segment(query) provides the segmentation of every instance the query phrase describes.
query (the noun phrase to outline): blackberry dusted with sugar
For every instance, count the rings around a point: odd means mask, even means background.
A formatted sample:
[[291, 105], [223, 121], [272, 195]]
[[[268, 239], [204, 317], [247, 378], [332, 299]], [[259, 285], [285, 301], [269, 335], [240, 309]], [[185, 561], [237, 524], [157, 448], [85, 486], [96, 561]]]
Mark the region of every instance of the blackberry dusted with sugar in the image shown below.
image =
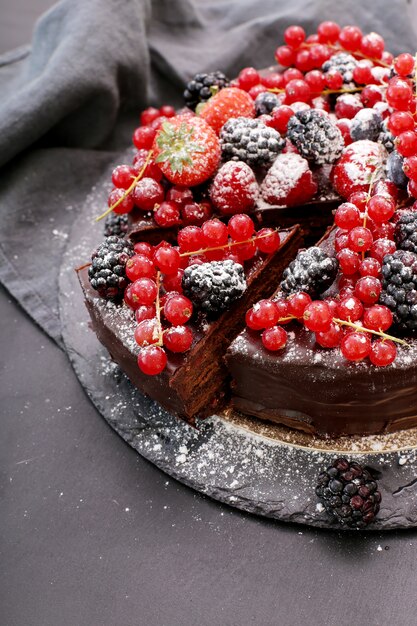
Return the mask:
[[338, 269], [338, 260], [329, 256], [325, 251], [318, 247], [311, 247], [306, 250], [299, 251], [296, 257], [284, 271], [281, 285], [281, 289], [288, 295], [301, 291], [313, 295], [321, 294], [329, 288], [335, 279]]
[[113, 212], [107, 216], [105, 221], [104, 232], [105, 237], [114, 236], [124, 237], [126, 235], [128, 228], [128, 214], [117, 214]]
[[341, 156], [344, 146], [344, 142], [342, 134], [338, 127], [332, 122], [327, 114], [321, 111], [310, 109], [299, 111], [289, 119], [287, 136], [297, 149], [302, 156], [318, 165], [330, 164], [335, 162]]
[[417, 329], [417, 255], [413, 252], [402, 250], [398, 250], [391, 254], [386, 255], [383, 260], [382, 271], [382, 292], [380, 296], [380, 303], [385, 305], [392, 311], [394, 322], [399, 328], [406, 330], [413, 330]]
[[216, 71], [209, 73], [197, 73], [187, 85], [183, 95], [185, 103], [190, 109], [195, 110], [197, 105], [208, 100], [219, 90], [229, 85], [229, 79], [220, 71]]
[[243, 266], [231, 260], [217, 261], [205, 263], [198, 265], [192, 265], [185, 269], [182, 281], [183, 292], [193, 303], [196, 307], [209, 314], [216, 314], [228, 308], [236, 300], [241, 297], [246, 289], [246, 281]]
[[381, 497], [377, 483], [369, 470], [354, 462], [350, 462], [344, 458], [339, 458], [325, 471], [319, 474], [316, 494], [332, 518], [340, 524], [352, 528], [364, 528], [374, 520], [380, 508]]
[[242, 117], [229, 119], [223, 127], [220, 133], [223, 160], [229, 160], [242, 161], [253, 167], [256, 166], [268, 165], [272, 163], [285, 146], [285, 141], [275, 129], [268, 127], [259, 120]]
[[383, 129], [382, 118], [378, 112], [370, 108], [365, 108], [357, 112], [351, 123], [350, 130], [350, 134], [353, 141], [366, 140], [377, 141], [379, 136]]
[[322, 67], [323, 72], [334, 71], [339, 72], [342, 76], [345, 83], [350, 83], [353, 79], [353, 72], [357, 64], [356, 59], [350, 54], [343, 52], [339, 52], [341, 53], [334, 54], [329, 60], [325, 61]]
[[109, 236], [98, 248], [92, 255], [92, 263], [88, 270], [88, 276], [92, 288], [96, 290], [101, 297], [115, 301], [122, 298], [125, 288], [130, 282], [126, 275], [126, 262], [134, 253], [133, 246], [129, 241], [117, 236]]
[[406, 251], [410, 251], [417, 254], [417, 212], [413, 211], [406, 211], [400, 217], [395, 227], [394, 238], [398, 248]]

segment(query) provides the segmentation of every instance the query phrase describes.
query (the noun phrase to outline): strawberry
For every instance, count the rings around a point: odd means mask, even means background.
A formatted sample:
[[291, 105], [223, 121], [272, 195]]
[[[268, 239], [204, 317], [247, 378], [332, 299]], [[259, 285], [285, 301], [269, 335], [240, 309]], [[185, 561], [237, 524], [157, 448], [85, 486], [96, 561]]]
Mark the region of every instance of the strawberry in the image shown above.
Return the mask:
[[[346, 198], [353, 193], [359, 191], [367, 191], [372, 175], [376, 180], [384, 176], [384, 168], [388, 155], [383, 145], [367, 140], [360, 140], [349, 145], [344, 149], [341, 156], [333, 168], [331, 175], [331, 181], [336, 191], [344, 198]], [[379, 171], [374, 174], [375, 170]]]
[[219, 134], [222, 127], [230, 118], [245, 117], [251, 118], [255, 117], [255, 108], [254, 101], [248, 93], [238, 88], [223, 88], [215, 95], [207, 101], [207, 103], [197, 108], [199, 115]]
[[219, 141], [213, 129], [203, 120], [195, 116], [181, 115], [164, 122], [161, 128], [156, 134], [152, 148], [155, 157], [155, 161], [167, 179], [174, 184], [186, 187], [198, 185], [212, 176], [219, 165], [221, 151]]
[[302, 205], [312, 199], [317, 191], [317, 185], [313, 178], [313, 175], [309, 167], [308, 161], [297, 154], [290, 152], [279, 155], [268, 172], [261, 186], [262, 199], [271, 204], [290, 206]]
[[215, 206], [222, 215], [229, 215], [239, 213], [245, 213], [254, 208], [257, 199], [259, 195], [259, 187], [252, 169], [244, 162], [229, 161], [221, 167], [213, 180], [210, 190], [210, 198]]

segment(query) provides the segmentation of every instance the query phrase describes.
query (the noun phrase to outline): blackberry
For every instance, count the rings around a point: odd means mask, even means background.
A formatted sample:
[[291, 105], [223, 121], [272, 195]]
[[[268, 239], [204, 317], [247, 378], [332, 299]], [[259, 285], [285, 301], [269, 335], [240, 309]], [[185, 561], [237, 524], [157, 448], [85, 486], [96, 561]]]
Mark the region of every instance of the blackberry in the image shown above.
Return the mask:
[[279, 101], [277, 95], [271, 92], [262, 92], [256, 97], [255, 101], [255, 105], [256, 115], [258, 116], [266, 114], [270, 114], [275, 107], [279, 106]]
[[183, 292], [193, 303], [196, 307], [209, 314], [216, 314], [226, 309], [236, 300], [241, 297], [246, 289], [246, 281], [244, 273], [243, 266], [231, 260], [219, 261], [209, 262], [198, 265], [192, 265], [185, 269], [182, 281]]
[[389, 156], [386, 163], [386, 168], [387, 176], [388, 180], [392, 182], [399, 187], [406, 188], [408, 183], [408, 179], [403, 170], [403, 157], [394, 149]]
[[376, 141], [378, 138], [382, 130], [382, 118], [379, 113], [369, 108], [365, 108], [357, 112], [352, 120], [350, 128], [350, 135], [353, 141], [365, 140]]
[[334, 55], [322, 65], [323, 72], [327, 72], [331, 70], [339, 72], [343, 77], [344, 83], [350, 83], [353, 79], [353, 71], [357, 65], [356, 59], [351, 55], [345, 52], [341, 52]]
[[130, 280], [126, 277], [125, 268], [127, 260], [134, 254], [133, 245], [128, 241], [123, 238], [116, 236], [109, 236], [105, 240], [92, 255], [92, 262], [89, 268], [88, 273], [90, 283], [93, 289], [97, 291], [101, 297], [115, 301], [122, 298], [124, 291]]
[[350, 462], [344, 458], [339, 458], [325, 471], [321, 472], [318, 478], [318, 483], [315, 490], [318, 497], [331, 517], [341, 525], [351, 528], [364, 528], [374, 520], [380, 508], [381, 496], [377, 483], [369, 470], [354, 462]]
[[394, 234], [394, 238], [398, 248], [406, 251], [410, 251], [417, 254], [417, 212], [413, 211], [403, 211], [396, 224]]
[[215, 89], [211, 88], [216, 88], [219, 90], [229, 85], [229, 79], [220, 71], [216, 71], [209, 73], [197, 73], [191, 81], [189, 81], [183, 94], [184, 99], [186, 106], [193, 110], [195, 110], [198, 104], [202, 102], [205, 102], [211, 98]]
[[107, 216], [105, 221], [104, 230], [104, 235], [107, 237], [117, 235], [115, 236], [123, 237], [126, 235], [128, 228], [128, 218], [127, 214], [117, 214], [113, 212]]
[[305, 292], [311, 295], [317, 295], [322, 293], [328, 289], [334, 281], [336, 277], [338, 269], [338, 263], [337, 259], [328, 255], [325, 251], [318, 247], [311, 247], [303, 251], [299, 251], [296, 257], [283, 272], [283, 279], [281, 283], [281, 289], [288, 295], [301, 291]]
[[397, 250], [393, 254], [389, 254], [384, 257], [382, 267], [382, 291], [379, 299], [380, 303], [386, 306], [392, 311], [394, 322], [400, 329], [409, 330], [413, 330], [417, 329], [417, 254], [413, 252], [402, 250]]
[[384, 146], [388, 153], [391, 153], [394, 149], [395, 145], [394, 143], [395, 139], [391, 132], [387, 129], [385, 124], [383, 124], [382, 130], [379, 135], [377, 139], [377, 142], [382, 144]]
[[334, 163], [341, 156], [344, 146], [344, 141], [340, 130], [330, 119], [326, 113], [316, 110], [309, 109], [300, 111], [291, 117], [288, 123], [288, 127], [287, 136], [303, 157], [319, 165]]
[[253, 167], [256, 166], [268, 165], [272, 163], [285, 146], [285, 141], [275, 129], [268, 127], [260, 121], [256, 119], [252, 119], [241, 117], [229, 119], [222, 128], [220, 134], [223, 160], [229, 160], [242, 161]]

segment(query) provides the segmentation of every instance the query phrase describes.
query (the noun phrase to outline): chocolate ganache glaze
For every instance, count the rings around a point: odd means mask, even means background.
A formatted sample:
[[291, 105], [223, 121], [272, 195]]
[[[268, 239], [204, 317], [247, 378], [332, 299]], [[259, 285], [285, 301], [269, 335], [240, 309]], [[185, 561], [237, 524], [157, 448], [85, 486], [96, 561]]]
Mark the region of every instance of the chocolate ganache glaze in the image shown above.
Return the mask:
[[[339, 350], [322, 349], [315, 341], [314, 334], [294, 322], [285, 327], [289, 334], [288, 346], [281, 352], [270, 352], [263, 347], [259, 333], [246, 329], [232, 343], [226, 355], [226, 362], [232, 377], [232, 406], [240, 412], [319, 436], [368, 435], [394, 431], [417, 426], [417, 338], [407, 338], [410, 347], [397, 346], [397, 356], [393, 364], [386, 367], [376, 367], [367, 360], [359, 363], [353, 363], [346, 360]], [[322, 239], [319, 245], [331, 254], [333, 234], [333, 230]], [[332, 295], [332, 287], [326, 294]]]

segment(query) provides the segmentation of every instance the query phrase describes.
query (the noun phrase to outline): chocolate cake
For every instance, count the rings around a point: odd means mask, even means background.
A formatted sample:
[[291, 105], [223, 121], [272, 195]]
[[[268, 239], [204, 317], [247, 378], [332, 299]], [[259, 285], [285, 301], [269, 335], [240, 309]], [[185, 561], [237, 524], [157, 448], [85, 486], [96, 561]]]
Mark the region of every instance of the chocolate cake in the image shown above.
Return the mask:
[[229, 394], [228, 375], [223, 360], [223, 356], [229, 344], [242, 328], [246, 311], [254, 300], [271, 294], [285, 267], [294, 256], [301, 243], [299, 227], [279, 232], [280, 242], [277, 252], [270, 255], [258, 255], [245, 264], [245, 272], [248, 287], [242, 297], [225, 312], [213, 320], [201, 312], [191, 322], [194, 338], [192, 349], [182, 355], [169, 352], [167, 368], [157, 376], [148, 376], [140, 371], [137, 363], [138, 347], [133, 336], [136, 325], [134, 312], [124, 304], [117, 304], [100, 298], [89, 282], [87, 267], [78, 271], [79, 278], [85, 297], [85, 301], [91, 317], [93, 329], [114, 360], [140, 390], [159, 402], [163, 407], [193, 424], [195, 418], [210, 415], [224, 406]]

